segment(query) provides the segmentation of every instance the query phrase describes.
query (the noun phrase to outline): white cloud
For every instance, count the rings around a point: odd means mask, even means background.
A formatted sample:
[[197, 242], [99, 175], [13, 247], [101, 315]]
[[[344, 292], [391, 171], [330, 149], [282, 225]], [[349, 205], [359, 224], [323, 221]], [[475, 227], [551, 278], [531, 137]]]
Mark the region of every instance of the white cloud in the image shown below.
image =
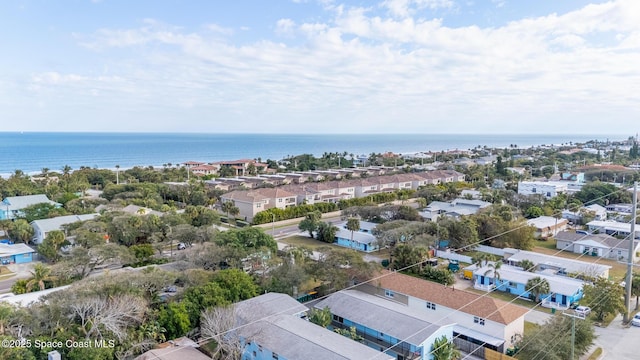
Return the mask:
[[[139, 29], [102, 29], [91, 35], [77, 37], [83, 45], [107, 55], [124, 48], [137, 49], [134, 54], [117, 61], [104, 60], [97, 69], [109, 68], [109, 75], [52, 72], [36, 73], [30, 81], [31, 90], [38, 95], [34, 101], [53, 103], [65, 94], [81, 103], [104, 99], [105, 108], [117, 104], [123, 111], [169, 113], [185, 110], [194, 116], [193, 124], [202, 125], [204, 113], [226, 120], [215, 126], [231, 131], [239, 121], [259, 129], [269, 120], [271, 131], [367, 132], [414, 129], [411, 131], [456, 131], [456, 121], [464, 122], [464, 132], [516, 132], [555, 129], [565, 124], [565, 131], [576, 130], [568, 121], [592, 121], [606, 109], [610, 117], [637, 118], [640, 89], [640, 14], [634, 1], [614, 1], [585, 7], [569, 13], [517, 20], [496, 28], [445, 26], [442, 19], [424, 19], [401, 10], [449, 2], [385, 1], [385, 7], [397, 6], [393, 17], [375, 15], [372, 9], [332, 5], [330, 20], [312, 22], [283, 18], [274, 23], [274, 32], [287, 35], [288, 42], [277, 42], [265, 39], [241, 45], [232, 44], [231, 31], [211, 25], [201, 32], [186, 32], [182, 28], [148, 20]], [[614, 126], [616, 119], [608, 119], [609, 126]], [[292, 131], [291, 125], [302, 124]]]
[[417, 11], [425, 9], [435, 10], [440, 9], [449, 9], [454, 6], [454, 2], [451, 0], [384, 0], [381, 5], [389, 10], [391, 14], [397, 17], [407, 17], [414, 14]]

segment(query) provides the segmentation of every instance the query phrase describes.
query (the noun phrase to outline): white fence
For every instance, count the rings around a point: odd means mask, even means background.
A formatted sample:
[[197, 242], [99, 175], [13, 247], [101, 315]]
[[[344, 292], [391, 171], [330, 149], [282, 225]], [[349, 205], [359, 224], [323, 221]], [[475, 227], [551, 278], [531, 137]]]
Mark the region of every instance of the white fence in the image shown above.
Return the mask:
[[478, 245], [474, 250], [500, 256], [504, 256], [504, 249], [483, 245]]
[[443, 258], [453, 260], [457, 260], [461, 262], [469, 263], [473, 263], [471, 257], [455, 253], [447, 252], [439, 250], [436, 251], [436, 256], [440, 258]]

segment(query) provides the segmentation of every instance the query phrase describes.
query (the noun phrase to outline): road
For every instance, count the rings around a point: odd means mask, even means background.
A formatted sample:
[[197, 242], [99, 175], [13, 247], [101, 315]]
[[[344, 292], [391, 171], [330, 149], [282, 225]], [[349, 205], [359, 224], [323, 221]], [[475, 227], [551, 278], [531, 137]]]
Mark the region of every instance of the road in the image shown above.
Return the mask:
[[[622, 324], [622, 316], [618, 315], [610, 324], [607, 328], [596, 327], [595, 332], [597, 336], [594, 346], [589, 353], [593, 351], [597, 347], [603, 348], [603, 354], [600, 359], [618, 360], [621, 359], [636, 359], [640, 358], [638, 354], [638, 339], [640, 339], [640, 327], [626, 326]], [[587, 359], [589, 355], [581, 357], [581, 359]]]

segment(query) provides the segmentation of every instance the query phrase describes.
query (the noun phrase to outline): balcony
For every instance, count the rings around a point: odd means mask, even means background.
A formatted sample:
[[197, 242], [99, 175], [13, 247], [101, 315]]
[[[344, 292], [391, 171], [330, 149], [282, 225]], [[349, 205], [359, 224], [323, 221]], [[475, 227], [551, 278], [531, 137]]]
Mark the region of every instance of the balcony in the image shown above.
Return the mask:
[[495, 289], [496, 288], [495, 284], [484, 285], [479, 283], [474, 283], [474, 289], [480, 290], [484, 291], [489, 292]]
[[569, 308], [569, 306], [550, 301], [551, 300], [545, 299], [541, 302], [542, 307], [565, 311]]

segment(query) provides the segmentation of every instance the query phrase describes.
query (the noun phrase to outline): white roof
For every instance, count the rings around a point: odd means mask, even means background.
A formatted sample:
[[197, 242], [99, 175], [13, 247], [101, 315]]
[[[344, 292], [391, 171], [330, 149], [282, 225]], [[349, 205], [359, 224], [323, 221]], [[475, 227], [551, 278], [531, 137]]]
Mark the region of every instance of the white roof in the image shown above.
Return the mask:
[[[592, 227], [597, 227], [609, 229], [615, 231], [621, 231], [625, 232], [630, 233], [631, 229], [631, 224], [622, 222], [612, 221], [601, 221], [595, 220], [586, 224], [587, 226]], [[636, 231], [640, 231], [640, 225], [636, 223]]]
[[8, 210], [12, 211], [17, 210], [21, 210], [28, 207], [32, 205], [43, 203], [48, 203], [52, 205], [59, 205], [61, 204], [49, 200], [47, 196], [43, 194], [36, 195], [18, 196], [12, 197], [8, 197], [3, 200], [3, 210]]
[[5, 257], [9, 256], [36, 252], [32, 248], [27, 245], [23, 243], [13, 244], [8, 244], [0, 243], [0, 257]]
[[36, 302], [46, 295], [59, 291], [63, 290], [71, 286], [69, 285], [48, 289], [41, 291], [33, 292], [17, 295], [9, 294], [5, 294], [0, 297], [0, 301], [9, 303], [20, 306], [26, 306], [33, 302]]
[[596, 273], [600, 276], [608, 272], [611, 266], [592, 263], [548, 255], [522, 250], [504, 249], [508, 251], [515, 251], [515, 253], [507, 258], [508, 261], [519, 262], [523, 260], [529, 260], [538, 265], [547, 265], [563, 269], [569, 273], [575, 272], [576, 273], [582, 273], [586, 272], [591, 274]]
[[358, 231], [354, 231], [353, 234], [348, 230], [342, 227], [339, 227], [336, 233], [336, 237], [344, 239], [349, 239], [350, 241], [353, 235], [353, 241], [358, 243], [365, 244], [370, 244], [375, 241], [376, 241], [376, 237], [370, 233], [366, 233]]
[[63, 225], [70, 224], [80, 221], [92, 220], [101, 214], [96, 213], [91, 214], [73, 215], [62, 216], [48, 219], [34, 220], [31, 224], [33, 227], [37, 226], [41, 231], [46, 232], [57, 230], [61, 230]]
[[556, 226], [558, 224], [560, 225], [568, 223], [566, 219], [557, 219], [553, 217], [547, 216], [540, 216], [540, 217], [527, 220], [527, 224], [534, 227], [538, 229], [548, 228]]

